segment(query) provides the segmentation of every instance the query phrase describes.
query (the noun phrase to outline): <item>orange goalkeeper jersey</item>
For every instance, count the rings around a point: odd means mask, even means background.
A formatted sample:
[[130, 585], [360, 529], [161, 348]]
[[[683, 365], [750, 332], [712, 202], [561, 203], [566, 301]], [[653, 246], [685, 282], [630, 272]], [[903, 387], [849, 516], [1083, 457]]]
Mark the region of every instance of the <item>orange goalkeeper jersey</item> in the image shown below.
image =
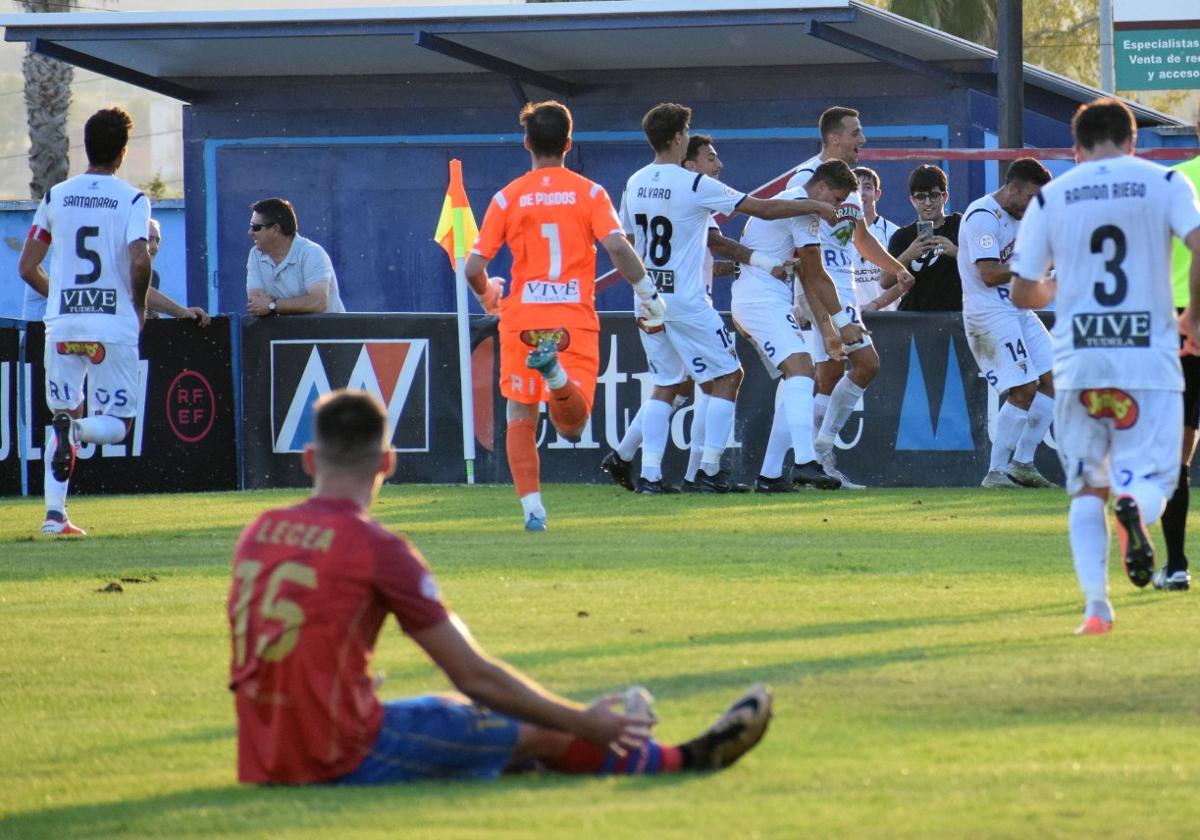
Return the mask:
[[599, 330], [594, 301], [596, 241], [624, 232], [605, 188], [563, 167], [537, 168], [511, 182], [493, 197], [472, 251], [489, 260], [507, 243], [513, 257], [511, 282], [500, 306], [501, 329], [516, 330], [562, 327]]

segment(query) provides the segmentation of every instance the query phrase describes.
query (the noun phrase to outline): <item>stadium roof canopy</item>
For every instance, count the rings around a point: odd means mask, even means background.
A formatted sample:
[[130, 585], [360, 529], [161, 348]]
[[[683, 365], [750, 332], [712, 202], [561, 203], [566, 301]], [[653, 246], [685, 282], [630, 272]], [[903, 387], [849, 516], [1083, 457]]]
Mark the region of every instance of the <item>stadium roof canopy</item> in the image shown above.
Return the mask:
[[[686, 10], [671, 0], [306, 10], [32, 14], [0, 16], [7, 41], [28, 41], [36, 52], [191, 103], [240, 79], [259, 77], [411, 76], [490, 72], [508, 77], [520, 97], [526, 84], [562, 96], [586, 91], [604, 71], [652, 70], [661, 68], [831, 65], [881, 62], [954, 85], [996, 93], [996, 52], [855, 0], [689, 0]], [[1025, 83], [1082, 103], [1103, 94], [1098, 90], [1027, 63]], [[1130, 102], [1142, 125], [1175, 125], [1176, 119]]]

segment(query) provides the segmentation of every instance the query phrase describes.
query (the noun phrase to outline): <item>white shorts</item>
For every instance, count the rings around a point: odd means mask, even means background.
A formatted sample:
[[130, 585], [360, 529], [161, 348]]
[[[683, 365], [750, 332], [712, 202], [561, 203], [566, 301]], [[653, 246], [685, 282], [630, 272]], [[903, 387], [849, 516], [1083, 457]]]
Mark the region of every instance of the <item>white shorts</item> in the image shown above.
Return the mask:
[[785, 359], [794, 354], [806, 354], [810, 352], [798, 323], [786, 303], [773, 300], [760, 300], [741, 302], [735, 299], [732, 305], [733, 319], [739, 330], [751, 340], [768, 371], [775, 376], [779, 376], [778, 367]]
[[1002, 312], [971, 314], [964, 313], [963, 320], [969, 347], [984, 377], [999, 395], [1014, 387], [1035, 381], [1042, 375], [1052, 369], [1053, 359], [1049, 335], [1041, 321], [1031, 310], [1017, 310], [1012, 312]]
[[1085, 485], [1096, 488], [1112, 488], [1118, 493], [1136, 478], [1155, 482], [1168, 498], [1173, 494], [1179, 478], [1183, 419], [1182, 393], [1173, 391], [1128, 389], [1059, 390], [1055, 400], [1055, 438], [1066, 478], [1066, 490], [1075, 496]]
[[689, 377], [699, 384], [707, 382], [740, 369], [733, 335], [717, 312], [711, 308], [699, 316], [686, 320], [666, 321], [664, 330], [653, 334], [641, 333], [641, 339], [656, 386], [668, 386], [677, 384]]
[[[822, 363], [830, 360], [819, 332], [814, 329], [805, 330], [804, 337], [811, 350], [814, 363]], [[860, 342], [843, 346], [847, 355], [873, 345], [870, 334], [865, 334]], [[844, 312], [849, 315], [853, 323], [861, 325], [862, 323], [857, 306], [852, 303], [847, 303], [843, 300]], [[839, 289], [839, 298], [843, 291]]]
[[136, 417], [138, 409], [138, 378], [139, 358], [137, 345], [84, 341], [55, 342], [47, 338], [45, 346], [45, 395], [48, 408], [53, 412], [73, 409], [82, 404], [84, 396], [84, 381], [86, 376], [90, 414], [103, 414], [124, 418]]

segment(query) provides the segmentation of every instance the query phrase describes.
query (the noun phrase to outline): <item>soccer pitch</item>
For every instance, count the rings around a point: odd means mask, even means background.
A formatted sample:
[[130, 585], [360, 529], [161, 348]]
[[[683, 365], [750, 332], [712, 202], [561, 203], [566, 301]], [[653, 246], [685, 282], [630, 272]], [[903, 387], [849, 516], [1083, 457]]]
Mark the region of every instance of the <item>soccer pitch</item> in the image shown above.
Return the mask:
[[[776, 717], [762, 745], [725, 773], [648, 778], [507, 777], [496, 783], [433, 783], [387, 788], [255, 788], [236, 785], [233, 701], [226, 688], [229, 646], [224, 610], [231, 546], [240, 527], [263, 508], [303, 498], [301, 491], [73, 499], [71, 518], [93, 535], [79, 542], [32, 539], [43, 514], [39, 500], [6, 500], [0, 508], [0, 711], [0, 838], [229, 837], [311, 838], [746, 837], [1194, 837], [1200, 825], [1200, 664], [1196, 594], [1134, 590], [1114, 554], [1110, 569], [1117, 627], [1105, 638], [1075, 638], [1082, 608], [1065, 537], [1066, 500], [1061, 491], [897, 490], [779, 496], [638, 497], [608, 486], [547, 487], [551, 531], [526, 535], [510, 487], [387, 487], [374, 511], [386, 525], [408, 533], [431, 562], [445, 596], [485, 647], [567, 696], [582, 700], [638, 682], [656, 694], [660, 741], [681, 742], [705, 727], [744, 686], [763, 679], [776, 690]], [[385, 698], [449, 688], [392, 621], [382, 635], [375, 662]]]

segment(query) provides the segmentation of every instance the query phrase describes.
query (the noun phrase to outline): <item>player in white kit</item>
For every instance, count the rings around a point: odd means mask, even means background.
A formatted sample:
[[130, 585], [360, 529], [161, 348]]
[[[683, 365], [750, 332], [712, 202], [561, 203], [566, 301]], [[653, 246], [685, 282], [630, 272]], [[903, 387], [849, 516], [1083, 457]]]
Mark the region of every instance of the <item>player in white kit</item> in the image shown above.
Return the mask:
[[1029, 204], [1051, 177], [1049, 171], [1034, 158], [1019, 158], [1010, 164], [1002, 188], [971, 203], [965, 212], [959, 229], [957, 263], [963, 291], [963, 321], [968, 343], [983, 376], [995, 392], [1006, 400], [996, 417], [988, 472], [981, 483], [985, 487], [1053, 487], [1034, 466], [1033, 458], [1053, 419], [1054, 401], [1050, 336], [1034, 312], [1018, 309], [1012, 304], [1009, 266], [1020, 220]]
[[[814, 359], [817, 363], [817, 393], [814, 399], [814, 423], [818, 428], [814, 447], [827, 473], [842, 479], [842, 486], [847, 489], [861, 489], [862, 485], [852, 483], [836, 469], [834, 451], [836, 438], [868, 386], [878, 373], [879, 359], [868, 335], [864, 333], [862, 341], [846, 347], [850, 369], [847, 376], [844, 362], [826, 358], [821, 342], [813, 342]], [[839, 208], [840, 217], [835, 224], [826, 222], [821, 225], [821, 252], [825, 270], [834, 281], [843, 310], [832, 314], [834, 325], [839, 329], [847, 323], [861, 324], [854, 286], [854, 266], [856, 254], [897, 277], [899, 283], [912, 285], [912, 276], [867, 230], [859, 193], [856, 189]], [[801, 164], [787, 183], [787, 188], [804, 185], [822, 162], [838, 158], [853, 168], [857, 163], [860, 149], [867, 142], [857, 110], [835, 105], [823, 112], [819, 120], [822, 148], [820, 153]], [[774, 460], [783, 456], [769, 451], [767, 456]]]
[[[115, 175], [125, 158], [132, 119], [120, 108], [97, 111], [84, 126], [84, 142], [89, 163], [87, 172], [53, 186], [43, 197], [19, 259], [19, 273], [28, 285], [46, 297], [45, 374], [46, 402], [52, 413], [53, 440], [45, 446], [45, 489], [46, 517], [40, 532], [48, 536], [85, 534], [67, 518], [66, 497], [78, 443], [114, 444], [125, 438], [138, 410], [138, 344], [153, 267], [148, 248], [149, 199]], [[82, 419], [85, 376], [91, 416]], [[48, 251], [51, 255], [49, 276], [41, 265]]]
[[[906, 289], [898, 283], [885, 291], [880, 284], [882, 268], [864, 259], [856, 248], [854, 266], [855, 291], [860, 313], [874, 311], [895, 311]], [[882, 195], [881, 181], [877, 172], [869, 167], [859, 166], [852, 169], [858, 182], [867, 230], [884, 249], [898, 227], [895, 223], [879, 214], [876, 209], [878, 200]]]
[[[704, 256], [703, 275], [706, 291], [711, 297], [713, 276], [736, 276], [740, 261], [749, 261], [749, 251], [737, 242], [722, 235], [715, 218], [710, 218], [707, 246]], [[704, 391], [694, 389], [694, 380], [687, 378], [680, 386], [672, 402], [672, 411], [680, 409], [691, 399], [693, 412], [689, 459], [681, 489], [699, 491], [695, 481], [703, 452], [704, 423], [708, 398]], [[632, 460], [643, 441], [641, 407], [630, 422], [616, 449], [605, 456], [600, 467], [617, 484], [631, 491], [636, 489]], [[701, 173], [715, 179], [719, 178], [723, 165], [716, 151], [712, 137], [704, 134], [690, 134], [687, 151], [681, 166], [694, 174]], [[746, 492], [751, 488], [731, 481], [731, 492]], [[715, 262], [714, 252], [728, 259]], [[663, 487], [669, 492], [670, 484]]]
[[[719, 461], [733, 427], [735, 400], [743, 377], [732, 335], [711, 303], [703, 281], [703, 264], [712, 213], [740, 213], [767, 218], [782, 218], [822, 212], [832, 216], [833, 208], [822, 202], [753, 198], [702, 174], [692, 174], [679, 165], [688, 149], [691, 110], [685, 106], [664, 102], [648, 111], [641, 125], [655, 153], [655, 161], [631, 175], [622, 198], [620, 217], [668, 308], [664, 323], [643, 322], [642, 341], [653, 376], [654, 391], [642, 410], [642, 466], [637, 491], [645, 493], [669, 492], [662, 479], [661, 463], [666, 447], [671, 404], [680, 384], [690, 376], [707, 395], [703, 451], [696, 483], [701, 492], [725, 493], [733, 489]], [[750, 253], [748, 262], [769, 271], [780, 264], [762, 254]]]
[[[1170, 276], [1171, 235], [1179, 236], [1191, 251], [1189, 319], [1196, 328], [1200, 290], [1200, 211], [1192, 185], [1178, 173], [1132, 156], [1137, 131], [1133, 116], [1124, 102], [1105, 98], [1080, 107], [1071, 121], [1078, 166], [1043, 187], [1021, 222], [1011, 266], [1013, 303], [1034, 310], [1056, 300], [1056, 319], [1051, 335], [1057, 397], [1055, 415], [1056, 438], [1071, 500], [1068, 521], [1074, 567], [1087, 604], [1079, 634], [1096, 635], [1111, 631], [1113, 616], [1107, 588], [1108, 528], [1104, 509], [1111, 489], [1117, 494], [1114, 509], [1122, 557], [1129, 579], [1140, 588], [1151, 582], [1155, 556], [1146, 527], [1160, 515], [1177, 482], [1182, 434], [1182, 382], [1178, 333]], [[1057, 277], [1045, 279], [1052, 264]]]
[[[841, 488], [841, 480], [828, 474], [818, 461], [813, 444], [813, 404], [814, 370], [811, 352], [792, 309], [795, 293], [792, 283], [785, 283], [759, 268], [747, 265], [733, 286], [732, 313], [738, 328], [752, 340], [772, 375], [783, 375], [776, 393], [772, 437], [786, 440], [796, 455], [790, 482], [782, 475], [782, 464], [765, 463], [754, 485], [757, 492], [790, 492], [792, 484], [827, 489]], [[781, 261], [800, 255], [797, 273], [807, 305], [807, 316], [822, 338], [831, 337], [835, 353], [840, 355], [842, 339], [831, 322], [830, 313], [842, 312], [838, 293], [821, 260], [820, 219], [816, 215], [780, 220], [750, 219], [742, 234], [742, 245]], [[782, 191], [780, 198], [812, 198], [839, 205], [859, 184], [849, 167], [838, 159], [821, 164], [804, 185]], [[862, 331], [856, 324], [844, 324], [846, 342], [852, 344], [862, 341]]]

